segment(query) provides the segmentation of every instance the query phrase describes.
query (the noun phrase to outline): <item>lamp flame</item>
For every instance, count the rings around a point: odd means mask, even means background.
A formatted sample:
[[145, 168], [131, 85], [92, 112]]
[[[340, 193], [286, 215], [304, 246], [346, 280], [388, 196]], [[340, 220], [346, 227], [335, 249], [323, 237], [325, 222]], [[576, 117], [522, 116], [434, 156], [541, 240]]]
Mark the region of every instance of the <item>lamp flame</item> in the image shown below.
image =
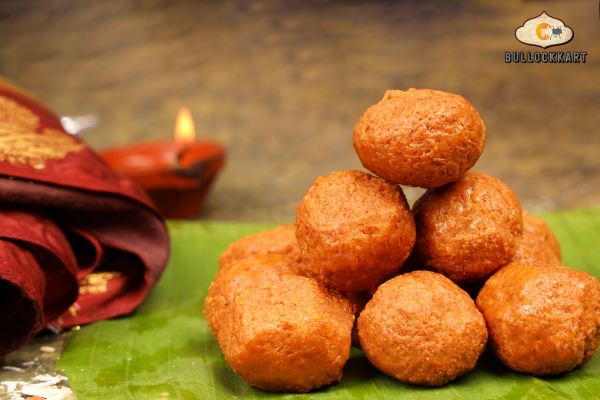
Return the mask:
[[187, 107], [182, 107], [179, 111], [176, 121], [175, 130], [175, 141], [178, 146], [182, 148], [194, 142], [195, 138], [195, 129], [193, 119], [189, 110]]

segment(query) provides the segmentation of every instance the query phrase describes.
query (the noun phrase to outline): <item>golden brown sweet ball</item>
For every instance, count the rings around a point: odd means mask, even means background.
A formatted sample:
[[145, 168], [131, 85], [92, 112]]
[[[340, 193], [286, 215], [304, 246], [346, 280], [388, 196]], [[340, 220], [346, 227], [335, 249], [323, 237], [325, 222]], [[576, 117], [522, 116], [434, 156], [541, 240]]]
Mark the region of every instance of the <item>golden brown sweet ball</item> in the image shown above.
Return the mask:
[[270, 230], [265, 230], [254, 234], [248, 235], [235, 242], [231, 243], [221, 255], [218, 262], [220, 270], [233, 261], [255, 254], [265, 254], [272, 253], [285, 255], [299, 263], [303, 262], [295, 235], [295, 227], [292, 225], [282, 225]]
[[512, 259], [512, 262], [531, 261], [545, 262], [555, 264], [562, 264], [561, 250], [559, 242], [550, 227], [540, 218], [534, 216], [523, 210], [523, 235], [522, 240], [518, 243], [515, 254]]
[[370, 107], [359, 120], [354, 132], [354, 147], [364, 167], [375, 174], [400, 184], [431, 189], [456, 181], [476, 163], [483, 151], [486, 139], [486, 128], [478, 113], [466, 99], [459, 95], [427, 89], [409, 89], [408, 91], [388, 90], [380, 102]]
[[390, 181], [359, 171], [332, 172], [326, 176], [317, 178], [299, 206], [296, 221], [296, 234], [307, 274], [314, 277], [328, 286], [346, 292], [359, 292], [377, 285], [384, 278], [399, 269], [408, 256], [414, 244], [415, 236], [415, 229], [413, 217], [401, 188]]
[[414, 255], [420, 263], [445, 275], [455, 282], [472, 282], [489, 277], [498, 269], [510, 261], [515, 252], [517, 242], [522, 234], [522, 213], [519, 199], [507, 185], [492, 176], [476, 172], [468, 172], [458, 181], [439, 188], [426, 191], [413, 205], [417, 234]]
[[314, 279], [300, 276], [284, 276], [279, 279], [249, 285], [235, 298], [230, 316], [231, 321], [219, 331], [218, 340], [228, 363], [247, 383], [261, 389], [274, 392], [304, 392], [340, 381], [343, 367], [348, 359], [351, 345], [351, 333], [354, 317], [351, 305], [346, 296], [336, 291], [328, 289]]
[[263, 281], [265, 279], [275, 279], [285, 275], [296, 275], [297, 267], [294, 261], [287, 257], [279, 254], [256, 254], [233, 262], [224, 269], [220, 270], [211, 284], [204, 305], [204, 313], [211, 330], [216, 339], [219, 331], [227, 319], [227, 315], [231, 310], [233, 299], [249, 284]]
[[441, 386], [474, 368], [480, 355], [484, 351], [488, 337], [485, 321], [470, 297], [455, 284], [443, 275], [428, 271], [415, 271], [394, 278], [379, 286], [372, 300], [368, 303], [358, 319], [358, 327], [361, 346], [370, 362], [383, 372], [404, 382], [428, 386]]
[[589, 274], [558, 265], [539, 263], [511, 263], [499, 271], [487, 281], [476, 300], [477, 306], [484, 316], [489, 330], [491, 348], [502, 363], [519, 372], [537, 375], [556, 374], [568, 371], [589, 361], [596, 350], [600, 341], [600, 282]]

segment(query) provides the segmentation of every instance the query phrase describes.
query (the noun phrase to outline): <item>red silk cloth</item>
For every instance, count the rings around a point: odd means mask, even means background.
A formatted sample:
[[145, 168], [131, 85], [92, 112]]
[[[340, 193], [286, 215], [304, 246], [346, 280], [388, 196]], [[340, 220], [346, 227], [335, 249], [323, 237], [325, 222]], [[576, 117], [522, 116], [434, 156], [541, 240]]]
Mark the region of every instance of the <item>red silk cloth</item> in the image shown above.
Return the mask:
[[0, 79], [0, 357], [26, 344], [44, 327], [63, 328], [130, 313], [138, 306], [159, 279], [167, 263], [169, 254], [169, 239], [164, 220], [143, 189], [110, 168], [82, 142], [64, 131], [58, 118], [36, 99]]

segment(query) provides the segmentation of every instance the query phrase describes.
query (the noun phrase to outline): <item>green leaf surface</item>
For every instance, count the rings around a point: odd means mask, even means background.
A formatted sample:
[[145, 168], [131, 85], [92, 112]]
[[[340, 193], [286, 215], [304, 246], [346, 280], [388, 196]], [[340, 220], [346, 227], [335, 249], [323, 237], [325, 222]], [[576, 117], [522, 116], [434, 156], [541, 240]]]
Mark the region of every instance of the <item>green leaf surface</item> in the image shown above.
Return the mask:
[[[64, 369], [79, 400], [130, 399], [138, 400], [171, 399], [304, 399], [600, 399], [600, 356], [596, 356], [585, 366], [560, 375], [545, 377], [535, 377], [514, 372], [501, 364], [486, 350], [474, 370], [442, 387], [430, 388], [405, 384], [380, 372], [369, 363], [360, 349], [352, 347], [351, 356], [344, 369], [341, 382], [306, 394], [275, 394], [252, 388], [243, 381], [228, 365], [202, 314], [203, 303], [210, 283], [218, 270], [217, 259], [228, 244], [244, 235], [273, 227], [269, 225], [227, 223], [171, 222], [172, 254], [169, 265], [161, 281], [138, 309], [129, 316], [90, 324], [70, 334], [57, 368]], [[562, 246], [565, 265], [588, 272], [600, 278], [600, 208], [550, 213], [542, 216], [555, 232]]]

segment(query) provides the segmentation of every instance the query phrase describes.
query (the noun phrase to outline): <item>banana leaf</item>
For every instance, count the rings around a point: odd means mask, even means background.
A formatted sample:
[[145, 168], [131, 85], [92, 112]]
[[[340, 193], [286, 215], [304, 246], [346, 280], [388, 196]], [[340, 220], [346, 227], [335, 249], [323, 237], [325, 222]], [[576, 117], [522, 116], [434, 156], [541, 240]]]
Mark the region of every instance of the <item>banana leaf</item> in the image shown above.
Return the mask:
[[[273, 227], [269, 225], [209, 222], [169, 222], [172, 240], [172, 254], [170, 263], [161, 281], [140, 307], [129, 316], [91, 324], [69, 334], [64, 352], [56, 368], [64, 370], [79, 400], [130, 399], [136, 400], [169, 399], [356, 399], [595, 399], [600, 398], [600, 355], [596, 355], [587, 365], [556, 376], [535, 377], [508, 369], [486, 350], [474, 370], [442, 387], [429, 388], [405, 384], [380, 372], [370, 364], [359, 348], [352, 348], [351, 357], [344, 368], [342, 382], [304, 394], [275, 394], [256, 389], [246, 384], [228, 365], [203, 316], [202, 310], [208, 287], [217, 272], [217, 258], [229, 243], [247, 234]], [[555, 232], [562, 246], [565, 265], [600, 277], [600, 208], [549, 213], [542, 216]]]

